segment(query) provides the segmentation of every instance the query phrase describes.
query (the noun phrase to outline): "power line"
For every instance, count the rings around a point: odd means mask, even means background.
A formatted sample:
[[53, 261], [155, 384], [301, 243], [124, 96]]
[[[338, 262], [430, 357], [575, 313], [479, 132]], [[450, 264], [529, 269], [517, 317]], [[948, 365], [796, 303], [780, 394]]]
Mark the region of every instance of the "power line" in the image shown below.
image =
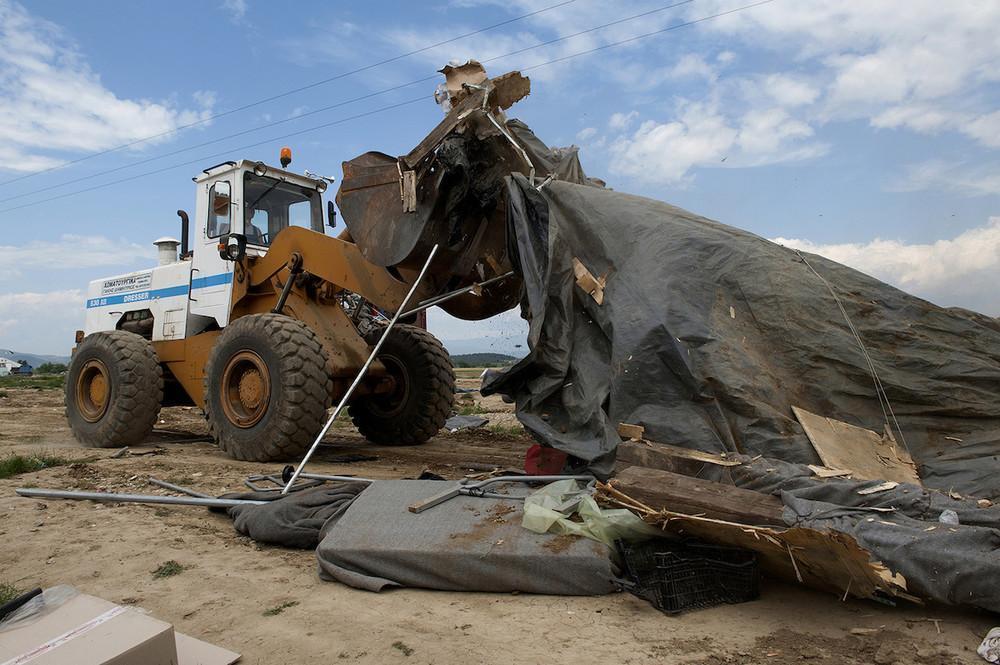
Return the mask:
[[185, 124], [166, 131], [151, 135], [96, 152], [38, 171], [0, 182], [1, 186], [67, 167], [86, 160], [166, 136], [239, 112], [294, 94], [336, 81], [349, 76], [416, 55], [453, 42], [523, 20], [576, 2], [576, 0], [564, 0], [558, 3], [444, 40], [349, 71], [274, 95]]
[[[361, 113], [239, 147], [231, 148], [225, 151], [113, 181], [52, 197], [36, 202], [0, 209], [0, 214], [33, 206], [39, 203], [62, 199], [182, 167], [194, 164], [203, 163], [207, 160], [232, 153], [315, 131], [415, 103], [427, 99], [426, 94], [416, 98]], [[675, 30], [751, 9], [774, 2], [776, 0], [761, 0], [757, 2], [685, 22], [604, 45], [522, 68], [521, 72], [555, 64], [603, 50], [638, 41], [650, 37], [659, 35]]]
[[[249, 129], [141, 160], [124, 165], [8, 197], [0, 200], [1, 204], [99, 177], [210, 145], [226, 140], [278, 125], [300, 120], [305, 117], [320, 113], [418, 84], [438, 79], [438, 73], [435, 74], [302, 113], [294, 117], [268, 122]], [[681, 0], [681, 1], [649, 10], [564, 36], [537, 43], [533, 45], [483, 60], [483, 64], [506, 58], [613, 26], [691, 3], [695, 0]]]
[[[245, 150], [265, 144], [314, 131], [398, 108], [418, 102], [427, 100], [426, 94], [412, 99], [343, 118], [288, 134], [274, 137], [250, 144], [207, 155], [188, 161], [168, 166], [86, 188], [47, 198], [41, 202], [47, 202], [66, 198], [164, 172], [185, 166], [197, 164], [203, 164], [208, 160], [230, 154], [236, 151]], [[36, 205], [40, 202], [32, 202], [0, 210], [0, 214]]]

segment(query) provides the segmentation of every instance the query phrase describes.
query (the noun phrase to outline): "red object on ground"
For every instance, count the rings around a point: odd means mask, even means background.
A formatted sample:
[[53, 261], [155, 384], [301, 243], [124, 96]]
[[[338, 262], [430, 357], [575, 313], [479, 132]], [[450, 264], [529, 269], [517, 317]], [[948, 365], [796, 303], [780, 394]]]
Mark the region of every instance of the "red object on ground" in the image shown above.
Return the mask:
[[567, 453], [548, 447], [544, 447], [538, 444], [534, 444], [528, 450], [525, 457], [525, 472], [529, 475], [556, 475], [561, 474], [565, 466], [567, 459]]

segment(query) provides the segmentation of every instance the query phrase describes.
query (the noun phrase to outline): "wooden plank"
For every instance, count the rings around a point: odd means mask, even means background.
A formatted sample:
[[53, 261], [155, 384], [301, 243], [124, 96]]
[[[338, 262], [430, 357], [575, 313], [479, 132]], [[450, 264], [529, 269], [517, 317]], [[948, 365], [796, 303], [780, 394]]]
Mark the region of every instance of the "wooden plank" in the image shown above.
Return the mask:
[[624, 438], [634, 440], [642, 440], [644, 437], [644, 427], [636, 424], [620, 423], [617, 428], [617, 433]]
[[793, 406], [792, 409], [825, 466], [836, 469], [849, 470], [855, 478], [869, 480], [882, 480], [921, 484], [916, 468], [909, 454], [888, 437], [882, 437], [874, 431], [852, 425], [832, 418], [821, 416]]
[[577, 286], [593, 298], [598, 305], [603, 305], [604, 291], [606, 285], [606, 276], [598, 278], [593, 275], [589, 270], [577, 257], [572, 257], [572, 263]]
[[708, 453], [651, 441], [625, 441], [618, 445], [617, 459], [638, 466], [670, 470], [674, 459], [680, 459], [726, 467], [738, 466], [742, 464], [737, 460], [729, 459], [719, 454]]
[[785, 526], [782, 518], [783, 504], [777, 497], [662, 470], [637, 467], [630, 467], [618, 474], [612, 482], [615, 488], [655, 509], [751, 525], [772, 525]]

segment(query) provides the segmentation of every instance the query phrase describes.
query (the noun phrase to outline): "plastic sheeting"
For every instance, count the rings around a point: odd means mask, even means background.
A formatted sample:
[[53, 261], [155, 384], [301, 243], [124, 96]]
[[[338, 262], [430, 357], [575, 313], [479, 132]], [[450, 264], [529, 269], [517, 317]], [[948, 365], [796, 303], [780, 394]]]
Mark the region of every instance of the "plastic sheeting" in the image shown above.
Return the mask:
[[[926, 485], [986, 497], [1000, 495], [1000, 322], [974, 312], [938, 307], [833, 261], [798, 252], [661, 202], [571, 182], [551, 181], [539, 191], [516, 173], [508, 181], [508, 220], [526, 287], [522, 310], [529, 323], [529, 354], [508, 371], [487, 376], [482, 394], [501, 393], [515, 399], [519, 420], [541, 442], [575, 456], [599, 476], [610, 476], [619, 439], [615, 427], [622, 422], [644, 425], [646, 438], [709, 452], [744, 453], [806, 464], [820, 461], [791, 410], [792, 405], [881, 432], [885, 421], [866, 359], [827, 284], [833, 288], [864, 343], [900, 425], [902, 436]], [[574, 257], [593, 275], [605, 278], [602, 304], [575, 284]]]
[[[939, 492], [904, 483], [890, 489], [869, 494], [858, 493], [878, 485], [879, 481], [814, 478], [808, 468], [768, 459], [744, 460], [744, 465], [731, 468], [733, 479], [743, 487], [781, 496], [785, 506], [784, 519], [790, 526], [839, 531], [850, 535], [878, 561], [905, 578], [909, 593], [950, 604], [969, 605], [1000, 612], [1000, 531], [1000, 506], [980, 508], [975, 501], [954, 499]], [[942, 523], [939, 518], [944, 511], [952, 511], [958, 517], [959, 525]]]

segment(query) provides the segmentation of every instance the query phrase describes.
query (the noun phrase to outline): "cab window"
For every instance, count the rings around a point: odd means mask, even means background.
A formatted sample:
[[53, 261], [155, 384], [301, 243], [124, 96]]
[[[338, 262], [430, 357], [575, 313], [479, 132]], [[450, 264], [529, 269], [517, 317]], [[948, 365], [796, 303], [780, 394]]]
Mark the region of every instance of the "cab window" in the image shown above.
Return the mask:
[[319, 192], [312, 188], [302, 186], [267, 176], [260, 176], [248, 171], [244, 177], [244, 197], [245, 204], [244, 231], [248, 244], [268, 247], [279, 232], [290, 225], [301, 226], [322, 233], [323, 227], [321, 198]]
[[209, 206], [208, 213], [207, 234], [211, 239], [230, 233], [231, 227], [231, 184], [226, 181], [220, 181], [213, 184], [209, 191]]

